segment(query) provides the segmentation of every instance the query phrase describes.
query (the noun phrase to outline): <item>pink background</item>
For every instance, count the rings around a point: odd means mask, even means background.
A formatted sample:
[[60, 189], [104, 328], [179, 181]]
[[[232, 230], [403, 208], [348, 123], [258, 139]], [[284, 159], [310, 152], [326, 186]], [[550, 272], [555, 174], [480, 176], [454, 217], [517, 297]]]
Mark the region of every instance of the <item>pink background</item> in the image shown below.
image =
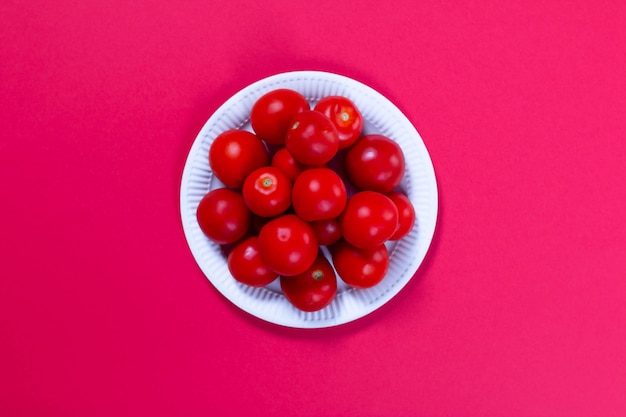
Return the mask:
[[[200, 416], [205, 415], [328, 416], [625, 416], [626, 406], [626, 3], [622, 1], [539, 1], [401, 2], [311, 1], [305, 2], [191, 1], [2, 1], [0, 8], [0, 416]], [[330, 70], [362, 81], [389, 97], [414, 123], [432, 155], [440, 192], [440, 217], [432, 247], [418, 273], [394, 300], [364, 319], [328, 330], [292, 330], [265, 323], [239, 310], [213, 288], [196, 265], [184, 239], [179, 212], [179, 185], [187, 152], [204, 122], [229, 96], [254, 81], [286, 70]]]

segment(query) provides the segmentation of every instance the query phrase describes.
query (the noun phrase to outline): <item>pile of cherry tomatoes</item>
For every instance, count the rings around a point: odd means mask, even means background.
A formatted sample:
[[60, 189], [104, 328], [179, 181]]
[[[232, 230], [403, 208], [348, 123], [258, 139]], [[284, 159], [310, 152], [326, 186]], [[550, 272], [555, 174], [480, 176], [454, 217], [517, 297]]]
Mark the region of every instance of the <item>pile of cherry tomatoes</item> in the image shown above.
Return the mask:
[[210, 146], [208, 158], [213, 173], [225, 186], [206, 193], [197, 207], [197, 219], [203, 234], [223, 248], [230, 273], [237, 281], [250, 286], [265, 286], [278, 278], [285, 297], [297, 308], [303, 311], [317, 311], [329, 305], [337, 293], [337, 279], [355, 288], [369, 288], [381, 282], [388, 270], [389, 256], [386, 241], [402, 239], [415, 225], [415, 211], [409, 199], [399, 188], [405, 169], [404, 155], [396, 142], [380, 134], [363, 134], [363, 118], [359, 110], [350, 99], [340, 96], [323, 97], [313, 108], [301, 93], [288, 89], [278, 89], [269, 92], [257, 100], [251, 110], [250, 121], [253, 132], [241, 129], [228, 130], [217, 136]]

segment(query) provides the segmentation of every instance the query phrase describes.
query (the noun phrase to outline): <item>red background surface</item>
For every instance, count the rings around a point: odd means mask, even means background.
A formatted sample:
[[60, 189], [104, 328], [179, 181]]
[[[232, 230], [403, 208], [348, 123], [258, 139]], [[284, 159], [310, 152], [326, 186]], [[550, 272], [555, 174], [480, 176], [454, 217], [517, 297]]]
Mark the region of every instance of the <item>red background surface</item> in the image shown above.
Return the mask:
[[[622, 1], [431, 2], [333, 2], [81, 1], [8, 1], [0, 3], [0, 416], [151, 416], [250, 415], [273, 416], [626, 416], [626, 196], [626, 4]], [[304, 69], [333, 71], [362, 81], [389, 97], [414, 123], [432, 155], [440, 192], [439, 223], [430, 252], [416, 276], [389, 304], [365, 318], [338, 328], [310, 331], [286, 329], [260, 321], [237, 309], [211, 286], [194, 262], [183, 235], [178, 206], [180, 180], [187, 152], [204, 122], [229, 96], [252, 82], [276, 73]]]

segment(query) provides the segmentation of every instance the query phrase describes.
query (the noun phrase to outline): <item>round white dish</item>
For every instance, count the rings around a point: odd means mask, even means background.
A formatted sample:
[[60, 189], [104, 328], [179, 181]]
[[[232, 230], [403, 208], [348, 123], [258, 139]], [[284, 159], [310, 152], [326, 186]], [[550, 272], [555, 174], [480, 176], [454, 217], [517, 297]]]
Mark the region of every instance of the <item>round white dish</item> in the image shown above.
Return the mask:
[[[438, 209], [438, 191], [432, 161], [419, 134], [411, 123], [395, 105], [375, 90], [353, 79], [332, 73], [315, 71], [294, 71], [267, 77], [244, 88], [229, 99], [208, 119], [192, 145], [183, 171], [180, 195], [180, 208], [184, 233], [191, 251], [201, 270], [216, 289], [239, 308], [261, 319], [280, 325], [297, 328], [319, 328], [340, 325], [360, 318], [374, 311], [392, 299], [412, 278], [426, 255], [434, 234]], [[356, 289], [346, 286], [339, 278], [337, 295], [329, 306], [317, 312], [307, 313], [294, 308], [282, 294], [278, 281], [262, 288], [249, 287], [236, 281], [229, 272], [226, 261], [218, 245], [210, 241], [201, 231], [196, 219], [196, 208], [202, 197], [211, 190], [223, 186], [212, 174], [208, 161], [208, 152], [213, 139], [226, 130], [235, 128], [252, 131], [249, 121], [250, 110], [257, 99], [267, 92], [280, 88], [289, 88], [300, 92], [308, 99], [312, 108], [323, 96], [340, 95], [350, 98], [362, 113], [364, 120], [364, 134], [380, 133], [396, 141], [402, 148], [406, 161], [406, 171], [400, 187], [408, 196], [416, 210], [416, 224], [412, 231], [402, 240], [388, 244], [390, 255], [389, 271], [382, 282], [370, 289]]]

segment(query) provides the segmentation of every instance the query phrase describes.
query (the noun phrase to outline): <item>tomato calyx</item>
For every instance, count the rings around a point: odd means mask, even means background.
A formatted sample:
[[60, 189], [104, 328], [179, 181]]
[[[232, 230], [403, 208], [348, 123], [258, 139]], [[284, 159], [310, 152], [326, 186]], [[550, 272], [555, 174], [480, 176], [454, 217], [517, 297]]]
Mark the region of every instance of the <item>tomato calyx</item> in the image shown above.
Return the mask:
[[352, 125], [354, 123], [355, 117], [354, 113], [348, 109], [344, 107], [343, 106], [340, 113], [336, 116], [336, 121], [340, 126], [344, 127], [348, 127]]
[[266, 175], [259, 178], [256, 184], [256, 189], [263, 192], [267, 192], [272, 191], [275, 187], [276, 182], [276, 178], [270, 175]]
[[313, 278], [314, 279], [318, 281], [322, 280], [324, 277], [324, 272], [319, 269], [315, 270], [311, 274]]

